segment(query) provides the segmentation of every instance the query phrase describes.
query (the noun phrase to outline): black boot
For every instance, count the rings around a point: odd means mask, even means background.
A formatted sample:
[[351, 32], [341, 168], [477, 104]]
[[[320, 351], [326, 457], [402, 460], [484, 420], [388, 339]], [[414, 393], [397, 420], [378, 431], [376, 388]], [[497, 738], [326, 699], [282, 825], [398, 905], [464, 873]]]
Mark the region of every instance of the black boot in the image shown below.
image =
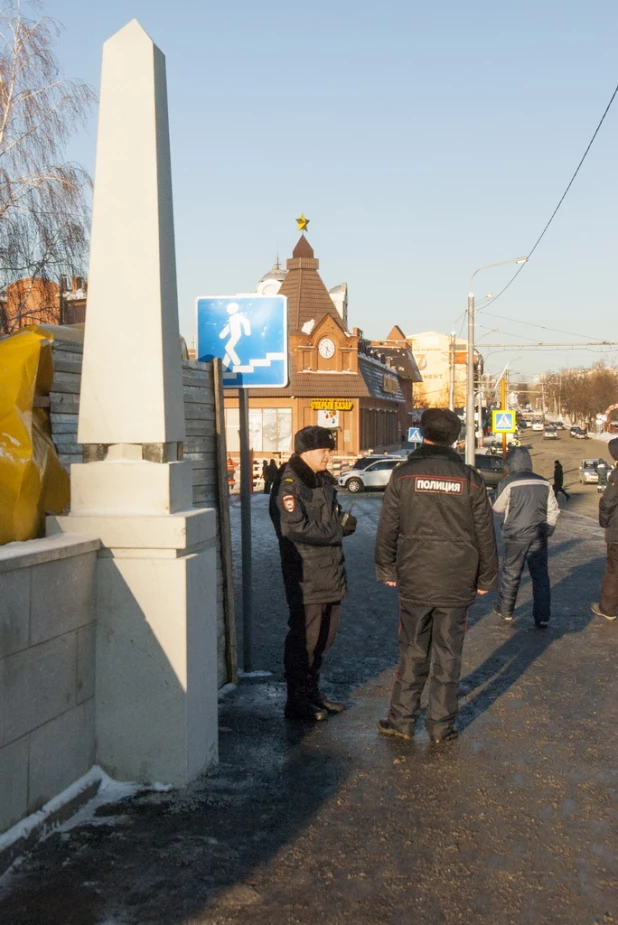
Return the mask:
[[324, 709], [330, 714], [337, 714], [343, 712], [345, 708], [344, 704], [340, 702], [332, 701], [325, 696], [319, 689], [319, 675], [311, 678], [310, 682], [309, 697], [311, 701]]
[[312, 699], [310, 689], [307, 685], [299, 686], [288, 684], [288, 694], [285, 709], [285, 718], [311, 722], [327, 720], [328, 716], [327, 710]]

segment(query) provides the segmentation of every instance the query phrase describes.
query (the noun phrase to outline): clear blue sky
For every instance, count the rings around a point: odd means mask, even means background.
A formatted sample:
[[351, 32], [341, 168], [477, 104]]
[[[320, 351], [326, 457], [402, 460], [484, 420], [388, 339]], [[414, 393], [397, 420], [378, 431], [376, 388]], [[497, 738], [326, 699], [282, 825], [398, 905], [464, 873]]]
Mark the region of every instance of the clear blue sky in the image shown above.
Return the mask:
[[[245, 0], [223, 2], [130, 0], [48, 0], [47, 11], [67, 27], [58, 50], [64, 71], [98, 87], [101, 43], [135, 16], [166, 54], [169, 86], [181, 329], [190, 338], [193, 333], [193, 306], [196, 295], [249, 291], [272, 263], [278, 246], [285, 259], [298, 239], [294, 219], [302, 210], [311, 220], [309, 232], [326, 286], [349, 283], [350, 322], [372, 337], [384, 337], [395, 322], [408, 333], [431, 329], [449, 332], [465, 308], [470, 275], [478, 266], [528, 253], [573, 173], [618, 80], [616, 49], [618, 6], [613, 0], [520, 0], [516, 3], [400, 0], [316, 0], [303, 3]], [[556, 220], [528, 266], [492, 310], [496, 313], [601, 339], [618, 340], [617, 181], [618, 99]], [[595, 353], [531, 353], [489, 355], [488, 367], [494, 369], [513, 357], [513, 368], [526, 373], [595, 361]], [[480, 344], [490, 327], [537, 339], [577, 339], [478, 314]], [[95, 113], [88, 129], [71, 145], [71, 156], [94, 169]], [[498, 292], [512, 271], [507, 267], [478, 275], [475, 293]], [[504, 335], [490, 334], [485, 341], [504, 340]]]

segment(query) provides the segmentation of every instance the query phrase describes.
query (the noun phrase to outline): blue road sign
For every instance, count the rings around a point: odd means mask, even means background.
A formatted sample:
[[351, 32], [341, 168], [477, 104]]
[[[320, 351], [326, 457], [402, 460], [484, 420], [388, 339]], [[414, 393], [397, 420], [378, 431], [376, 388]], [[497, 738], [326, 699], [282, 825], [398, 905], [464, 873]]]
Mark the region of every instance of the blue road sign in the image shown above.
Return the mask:
[[224, 386], [228, 388], [284, 388], [288, 382], [287, 299], [283, 296], [250, 296], [202, 297], [197, 299], [197, 358], [201, 361], [207, 361], [217, 357], [222, 360]]
[[408, 431], [408, 442], [415, 442], [422, 443], [422, 437], [421, 433], [420, 428], [416, 427], [410, 427]]

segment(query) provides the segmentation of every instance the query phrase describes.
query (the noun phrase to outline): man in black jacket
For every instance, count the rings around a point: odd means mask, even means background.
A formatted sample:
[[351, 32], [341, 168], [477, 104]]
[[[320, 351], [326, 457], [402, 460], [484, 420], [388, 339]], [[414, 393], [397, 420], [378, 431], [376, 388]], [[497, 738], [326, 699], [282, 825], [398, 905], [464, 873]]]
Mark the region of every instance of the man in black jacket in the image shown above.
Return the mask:
[[343, 536], [354, 532], [356, 521], [350, 514], [342, 513], [337, 501], [334, 479], [326, 469], [335, 440], [328, 429], [312, 425], [295, 434], [294, 454], [280, 471], [271, 492], [270, 515], [279, 540], [283, 577], [290, 614], [284, 652], [284, 663], [288, 694], [285, 712], [288, 718], [306, 720], [325, 720], [328, 714], [342, 712], [343, 705], [329, 700], [319, 691], [319, 675], [323, 656], [333, 643], [338, 627], [341, 601], [346, 596], [346, 576], [342, 542]]
[[460, 433], [460, 420], [448, 409], [429, 409], [423, 413], [420, 425], [424, 443], [408, 457], [408, 461], [394, 471], [385, 494], [378, 531], [375, 556], [378, 580], [400, 589], [400, 658], [387, 718], [378, 723], [379, 732], [408, 739], [413, 736], [423, 688], [429, 677], [429, 702], [425, 725], [434, 744], [456, 738], [455, 724], [462, 651], [468, 608], [478, 594], [484, 594], [496, 587], [498, 564], [492, 512], [482, 477], [451, 448]]
[[[599, 522], [601, 527], [605, 528], [605, 535], [607, 546], [607, 559], [605, 571], [602, 581], [600, 601], [591, 605], [592, 612], [610, 621], [615, 621], [618, 608], [618, 470], [615, 466], [608, 476], [607, 485], [599, 502]], [[618, 461], [618, 437], [608, 443], [608, 449], [613, 459]]]

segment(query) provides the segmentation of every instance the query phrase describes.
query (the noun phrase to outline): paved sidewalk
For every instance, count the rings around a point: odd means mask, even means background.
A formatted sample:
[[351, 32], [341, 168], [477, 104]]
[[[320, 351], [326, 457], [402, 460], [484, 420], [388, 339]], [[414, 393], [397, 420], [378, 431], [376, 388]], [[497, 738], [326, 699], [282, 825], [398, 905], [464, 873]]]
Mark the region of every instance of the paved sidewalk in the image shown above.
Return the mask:
[[384, 713], [396, 652], [395, 595], [373, 582], [372, 541], [380, 505], [379, 496], [364, 496], [358, 501], [359, 532], [347, 545], [352, 590], [339, 639], [327, 661], [330, 693], [348, 699], [349, 711], [311, 729], [288, 723], [282, 718], [284, 694], [279, 665], [284, 616], [272, 547], [262, 526], [267, 498], [256, 499], [257, 625], [256, 668], [274, 668], [272, 681], [242, 685], [221, 703], [221, 766], [183, 794], [148, 793], [105, 811], [98, 824], [48, 839], [0, 892], [0, 922], [5, 925], [323, 925], [605, 925], [618, 921], [618, 625], [593, 618], [587, 605], [596, 598], [605, 554], [601, 531], [587, 518], [565, 513], [552, 540], [553, 619], [546, 633], [532, 627], [529, 581], [524, 582], [516, 621], [509, 627], [489, 612], [495, 595], [472, 608], [465, 653], [458, 742], [431, 749], [424, 731], [409, 745], [379, 738], [374, 723]]

